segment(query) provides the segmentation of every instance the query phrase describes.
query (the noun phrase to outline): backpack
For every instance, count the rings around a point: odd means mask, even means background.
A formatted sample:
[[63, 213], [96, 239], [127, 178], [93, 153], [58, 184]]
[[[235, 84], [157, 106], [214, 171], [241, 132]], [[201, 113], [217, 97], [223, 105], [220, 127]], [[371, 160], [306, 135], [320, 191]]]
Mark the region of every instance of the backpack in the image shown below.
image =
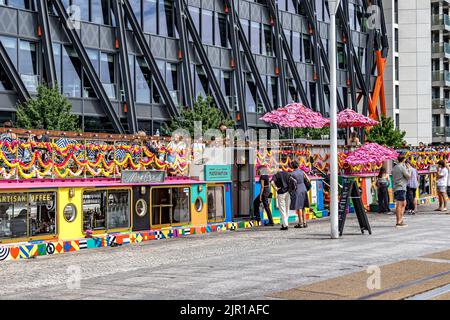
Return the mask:
[[297, 180], [291, 175], [290, 174], [288, 186], [289, 193], [292, 193], [296, 191], [297, 187]]

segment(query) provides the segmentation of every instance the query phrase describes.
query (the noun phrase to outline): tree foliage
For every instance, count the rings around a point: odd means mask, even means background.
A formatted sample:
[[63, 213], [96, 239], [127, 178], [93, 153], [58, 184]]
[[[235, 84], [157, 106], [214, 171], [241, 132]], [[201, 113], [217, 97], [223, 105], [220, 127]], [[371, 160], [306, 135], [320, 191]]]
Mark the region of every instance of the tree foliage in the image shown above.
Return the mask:
[[176, 130], [181, 128], [189, 131], [192, 137], [194, 134], [194, 122], [198, 121], [202, 123], [202, 135], [209, 129], [218, 129], [222, 124], [230, 128], [234, 127], [235, 124], [233, 120], [225, 116], [222, 111], [217, 108], [212, 97], [208, 96], [204, 97], [199, 95], [192, 109], [187, 108], [182, 111], [178, 122], [174, 119], [167, 125], [163, 126], [163, 135], [170, 135]]
[[369, 130], [366, 129], [366, 142], [373, 142], [390, 147], [394, 147], [397, 148], [402, 147], [405, 143], [404, 138], [406, 134], [406, 131], [401, 131], [395, 128], [393, 119], [388, 117], [382, 116], [379, 124], [373, 127]]
[[319, 140], [323, 139], [324, 136], [329, 136], [330, 134], [330, 127], [325, 127], [320, 129], [308, 128], [298, 128], [294, 129], [294, 137], [297, 138], [303, 138], [313, 140]]
[[17, 124], [19, 128], [30, 129], [42, 128], [48, 130], [73, 131], [79, 130], [79, 116], [72, 114], [72, 107], [67, 98], [59, 92], [58, 87], [52, 88], [42, 85], [37, 88], [37, 97], [30, 99], [27, 103], [18, 105], [17, 116]]

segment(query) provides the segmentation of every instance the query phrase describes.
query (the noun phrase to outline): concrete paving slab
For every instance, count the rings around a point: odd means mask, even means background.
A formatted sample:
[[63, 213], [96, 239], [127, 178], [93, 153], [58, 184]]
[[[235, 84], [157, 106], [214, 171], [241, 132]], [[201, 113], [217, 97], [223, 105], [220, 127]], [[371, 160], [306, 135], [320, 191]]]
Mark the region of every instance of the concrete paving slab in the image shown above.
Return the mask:
[[[286, 299], [306, 300], [322, 298], [329, 299], [401, 299], [427, 290], [441, 284], [450, 282], [450, 265], [430, 262], [426, 261], [407, 260], [383, 266], [380, 267], [380, 289], [376, 290], [370, 290], [367, 285], [370, 275], [366, 271], [358, 272], [343, 276], [334, 279], [323, 281], [270, 295], [272, 297]], [[447, 271], [447, 276], [440, 277], [439, 281], [429, 282], [426, 284], [421, 283], [416, 286], [409, 286], [404, 289], [400, 288], [396, 290], [388, 291], [397, 287], [438, 274], [446, 273]]]

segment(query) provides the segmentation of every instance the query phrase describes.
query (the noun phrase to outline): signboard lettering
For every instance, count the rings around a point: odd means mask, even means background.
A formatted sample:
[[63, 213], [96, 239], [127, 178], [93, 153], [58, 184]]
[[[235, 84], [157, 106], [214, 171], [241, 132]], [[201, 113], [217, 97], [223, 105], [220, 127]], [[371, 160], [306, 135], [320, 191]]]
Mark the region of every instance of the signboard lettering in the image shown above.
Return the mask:
[[205, 165], [205, 180], [208, 181], [216, 181], [214, 182], [222, 181], [222, 182], [231, 180], [231, 167], [228, 165], [217, 165], [211, 166], [207, 165], [206, 167]]
[[165, 180], [165, 171], [159, 170], [144, 170], [138, 171], [130, 170], [122, 171], [121, 182], [127, 184], [134, 183], [163, 183]]

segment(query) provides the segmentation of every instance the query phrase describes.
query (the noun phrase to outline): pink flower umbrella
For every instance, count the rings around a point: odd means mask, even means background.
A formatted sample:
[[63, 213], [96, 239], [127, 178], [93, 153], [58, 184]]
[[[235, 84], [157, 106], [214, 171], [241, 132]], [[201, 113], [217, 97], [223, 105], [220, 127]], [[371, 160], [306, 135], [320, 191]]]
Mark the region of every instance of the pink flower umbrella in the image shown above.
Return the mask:
[[364, 127], [370, 127], [374, 126], [378, 124], [378, 121], [376, 121], [370, 118], [358, 113], [351, 109], [346, 109], [342, 111], [337, 115], [337, 119], [338, 127], [341, 128]]
[[299, 103], [293, 103], [286, 106], [273, 111], [266, 114], [260, 119], [264, 121], [269, 123], [273, 123], [279, 125], [283, 127], [300, 128], [322, 128], [328, 124], [330, 120], [323, 118], [321, 114], [310, 109]]
[[387, 160], [395, 159], [398, 157], [398, 153], [393, 149], [386, 147], [380, 145], [376, 143], [369, 143], [362, 146], [353, 152], [349, 153], [345, 160], [345, 162], [353, 166], [371, 163], [376, 164], [380, 164]]

